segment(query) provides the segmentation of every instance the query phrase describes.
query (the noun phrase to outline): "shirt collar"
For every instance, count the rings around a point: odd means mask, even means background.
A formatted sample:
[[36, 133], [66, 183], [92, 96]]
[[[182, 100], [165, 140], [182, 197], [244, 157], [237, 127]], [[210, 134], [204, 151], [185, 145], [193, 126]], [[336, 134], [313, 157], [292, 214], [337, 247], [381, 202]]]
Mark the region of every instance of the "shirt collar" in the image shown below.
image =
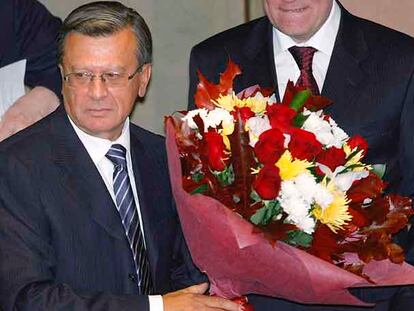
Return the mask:
[[341, 15], [341, 11], [336, 1], [334, 1], [329, 15], [327, 19], [320, 29], [308, 40], [305, 42], [297, 43], [290, 37], [273, 27], [274, 53], [275, 57], [276, 56], [286, 51], [291, 47], [296, 45], [299, 46], [310, 46], [315, 48], [319, 51], [324, 53], [330, 56], [332, 53], [336, 37], [338, 32], [340, 21]]
[[128, 153], [130, 149], [130, 140], [129, 121], [129, 117], [125, 120], [121, 134], [114, 142], [110, 140], [97, 137], [89, 134], [80, 129], [71, 119], [68, 114], [68, 118], [76, 133], [83, 144], [95, 165], [101, 161], [109, 150], [112, 144], [120, 144], [125, 147]]

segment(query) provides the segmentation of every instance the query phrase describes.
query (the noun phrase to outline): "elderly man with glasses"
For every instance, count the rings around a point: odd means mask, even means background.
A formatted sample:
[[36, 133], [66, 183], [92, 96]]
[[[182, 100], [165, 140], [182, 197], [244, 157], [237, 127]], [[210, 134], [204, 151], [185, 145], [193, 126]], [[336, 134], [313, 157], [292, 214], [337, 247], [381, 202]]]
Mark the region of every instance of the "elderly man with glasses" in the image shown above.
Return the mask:
[[59, 41], [60, 68], [63, 79], [64, 104], [46, 118], [9, 139], [0, 145], [0, 310], [47, 310], [238, 310], [238, 304], [221, 298], [204, 296], [207, 287], [206, 283], [190, 286], [200, 279], [200, 274], [192, 264], [179, 224], [170, 189], [163, 139], [130, 123], [128, 117], [134, 107], [136, 97], [144, 97], [151, 74], [151, 35], [145, 22], [137, 12], [116, 2], [97, 2], [85, 5], [73, 11], [64, 22]]

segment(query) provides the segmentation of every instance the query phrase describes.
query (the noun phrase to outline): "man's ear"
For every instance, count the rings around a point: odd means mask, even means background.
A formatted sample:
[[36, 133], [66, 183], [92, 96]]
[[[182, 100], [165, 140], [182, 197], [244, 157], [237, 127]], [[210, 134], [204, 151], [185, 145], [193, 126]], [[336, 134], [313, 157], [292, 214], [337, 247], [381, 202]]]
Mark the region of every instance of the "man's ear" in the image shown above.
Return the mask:
[[141, 70], [142, 71], [138, 73], [138, 93], [139, 97], [143, 98], [145, 96], [148, 84], [151, 76], [152, 70], [152, 64], [144, 64]]

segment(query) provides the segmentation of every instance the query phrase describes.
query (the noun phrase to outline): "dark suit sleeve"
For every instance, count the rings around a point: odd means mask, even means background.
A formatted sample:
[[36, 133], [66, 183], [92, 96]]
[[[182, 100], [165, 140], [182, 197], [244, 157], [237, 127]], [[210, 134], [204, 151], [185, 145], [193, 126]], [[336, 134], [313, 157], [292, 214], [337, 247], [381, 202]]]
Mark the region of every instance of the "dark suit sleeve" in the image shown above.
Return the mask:
[[61, 25], [60, 19], [52, 15], [42, 4], [37, 1], [31, 0], [14, 0], [14, 6], [13, 10], [14, 16], [14, 35], [16, 39], [17, 49], [19, 54], [18, 59], [27, 59], [25, 80], [25, 84], [31, 87], [39, 86], [43, 86], [55, 92], [59, 98], [61, 91], [61, 78], [57, 63], [57, 38], [59, 29]]
[[197, 71], [198, 69], [197, 57], [197, 53], [194, 47], [191, 51], [190, 55], [189, 68], [189, 88], [188, 101], [188, 105], [187, 109], [190, 110], [195, 109], [197, 108], [195, 104], [194, 97], [197, 87], [198, 81]]
[[24, 162], [8, 154], [0, 153], [0, 293], [0, 307], [7, 311], [16, 310], [148, 310], [148, 300], [147, 296], [131, 295], [112, 295], [104, 293], [98, 293], [87, 296], [82, 296], [75, 292], [70, 286], [55, 281], [54, 272], [57, 260], [53, 245], [54, 241], [50, 233], [51, 229], [51, 224], [45, 211], [46, 206], [42, 204], [42, 192], [37, 186], [38, 182], [35, 176], [41, 176], [28, 161]]

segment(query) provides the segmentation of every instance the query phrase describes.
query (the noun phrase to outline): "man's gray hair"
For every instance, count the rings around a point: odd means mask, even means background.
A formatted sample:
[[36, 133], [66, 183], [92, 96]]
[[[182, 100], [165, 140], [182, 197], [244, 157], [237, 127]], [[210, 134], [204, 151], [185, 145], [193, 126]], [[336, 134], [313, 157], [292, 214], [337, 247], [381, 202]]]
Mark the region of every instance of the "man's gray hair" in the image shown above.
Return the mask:
[[80, 6], [71, 12], [64, 21], [58, 39], [58, 55], [59, 63], [62, 63], [64, 51], [65, 38], [69, 34], [74, 32], [93, 37], [108, 36], [129, 27], [134, 31], [138, 47], [137, 52], [138, 65], [152, 63], [152, 40], [150, 31], [144, 19], [133, 9], [129, 8], [118, 2], [99, 1]]

